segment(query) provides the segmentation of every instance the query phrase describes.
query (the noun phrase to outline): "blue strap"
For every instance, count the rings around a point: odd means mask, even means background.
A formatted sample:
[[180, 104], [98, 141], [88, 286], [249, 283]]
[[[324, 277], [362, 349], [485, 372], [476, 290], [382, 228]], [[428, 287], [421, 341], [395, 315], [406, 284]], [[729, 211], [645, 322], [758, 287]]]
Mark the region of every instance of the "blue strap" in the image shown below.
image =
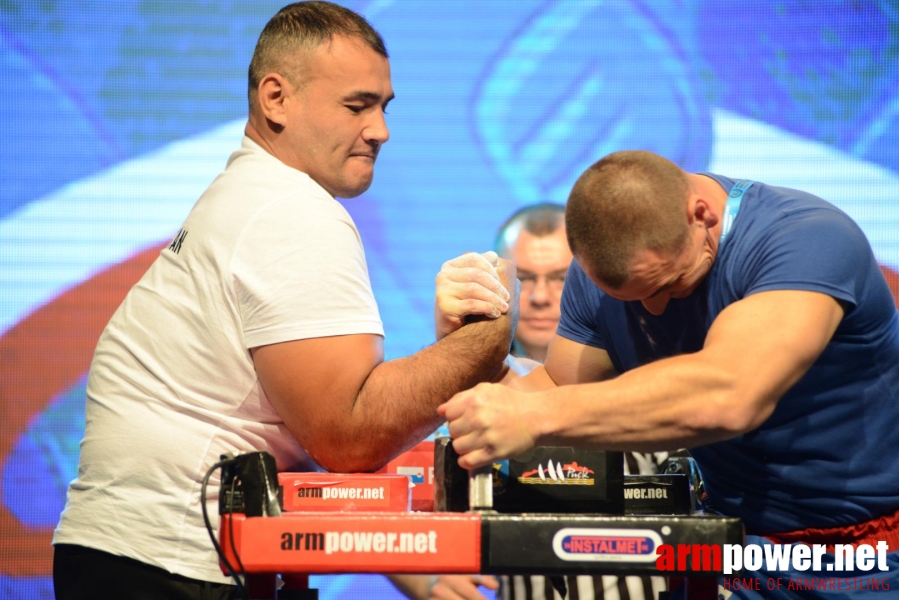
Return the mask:
[[726, 202], [722, 227], [721, 235], [719, 239], [719, 251], [723, 246], [728, 235], [739, 212], [742, 200], [746, 191], [755, 183], [750, 180], [740, 180], [734, 185], [729, 194]]

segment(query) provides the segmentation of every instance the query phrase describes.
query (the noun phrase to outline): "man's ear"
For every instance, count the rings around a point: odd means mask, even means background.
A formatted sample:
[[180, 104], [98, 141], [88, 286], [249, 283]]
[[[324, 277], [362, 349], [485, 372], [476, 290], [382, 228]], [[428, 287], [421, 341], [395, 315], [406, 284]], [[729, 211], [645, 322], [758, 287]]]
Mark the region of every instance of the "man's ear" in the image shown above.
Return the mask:
[[257, 101], [260, 111], [265, 118], [272, 123], [283, 128], [287, 123], [286, 111], [286, 105], [290, 90], [288, 82], [280, 75], [276, 73], [269, 73], [261, 79], [257, 91]]
[[699, 224], [708, 229], [712, 228], [720, 221], [721, 217], [705, 197], [697, 194], [692, 194], [688, 200], [688, 222], [691, 224]]

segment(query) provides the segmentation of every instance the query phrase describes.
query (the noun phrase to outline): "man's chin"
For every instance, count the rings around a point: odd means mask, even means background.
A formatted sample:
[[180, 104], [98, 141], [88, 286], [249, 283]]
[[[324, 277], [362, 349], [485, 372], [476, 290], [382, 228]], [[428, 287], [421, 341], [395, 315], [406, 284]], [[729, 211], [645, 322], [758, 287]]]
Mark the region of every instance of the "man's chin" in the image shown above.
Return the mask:
[[343, 185], [333, 194], [335, 197], [347, 199], [358, 197], [369, 189], [373, 179], [371, 176], [358, 182], [354, 182], [353, 184]]

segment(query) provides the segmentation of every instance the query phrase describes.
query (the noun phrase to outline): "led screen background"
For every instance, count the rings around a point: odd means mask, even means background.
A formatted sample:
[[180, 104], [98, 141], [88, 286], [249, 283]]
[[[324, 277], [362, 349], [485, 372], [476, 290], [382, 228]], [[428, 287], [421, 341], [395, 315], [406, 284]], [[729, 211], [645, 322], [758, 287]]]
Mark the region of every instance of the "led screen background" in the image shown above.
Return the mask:
[[[797, 187], [819, 194], [849, 213], [865, 230], [897, 296], [899, 275], [899, 3], [890, 1], [528, 0], [502, 1], [363, 0], [343, 3], [365, 15], [386, 38], [397, 97], [388, 110], [391, 139], [379, 157], [374, 186], [363, 196], [345, 203], [363, 235], [373, 284], [387, 332], [388, 358], [412, 353], [431, 341], [433, 279], [442, 262], [465, 251], [489, 249], [497, 225], [518, 206], [544, 200], [564, 202], [571, 184], [584, 168], [609, 151], [634, 147], [660, 152], [685, 168]], [[96, 338], [126, 291], [174, 234], [193, 203], [239, 143], [246, 112], [246, 68], [261, 26], [284, 2], [120, 0], [116, 2], [0, 1], [0, 106], [5, 134], [0, 150], [0, 597], [51, 598], [49, 540], [75, 470], [83, 420], [84, 381]], [[323, 598], [352, 597], [365, 589], [393, 597], [377, 577], [319, 578]]]

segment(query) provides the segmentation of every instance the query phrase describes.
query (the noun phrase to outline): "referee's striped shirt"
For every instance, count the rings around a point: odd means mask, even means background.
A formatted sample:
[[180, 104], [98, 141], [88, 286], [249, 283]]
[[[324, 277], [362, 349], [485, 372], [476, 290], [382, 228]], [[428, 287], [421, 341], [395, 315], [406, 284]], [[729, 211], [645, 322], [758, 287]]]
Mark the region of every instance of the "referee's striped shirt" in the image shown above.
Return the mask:
[[[667, 581], [665, 577], [655, 576], [630, 576], [626, 577], [598, 576], [565, 576], [568, 589], [568, 600], [657, 600], [659, 593], [667, 590]], [[501, 588], [496, 597], [500, 600], [563, 600], [547, 578], [539, 575], [527, 576], [501, 576]], [[625, 453], [624, 470], [626, 474], [654, 474], [660, 472], [660, 465], [668, 458], [668, 453], [661, 452], [652, 454]]]

